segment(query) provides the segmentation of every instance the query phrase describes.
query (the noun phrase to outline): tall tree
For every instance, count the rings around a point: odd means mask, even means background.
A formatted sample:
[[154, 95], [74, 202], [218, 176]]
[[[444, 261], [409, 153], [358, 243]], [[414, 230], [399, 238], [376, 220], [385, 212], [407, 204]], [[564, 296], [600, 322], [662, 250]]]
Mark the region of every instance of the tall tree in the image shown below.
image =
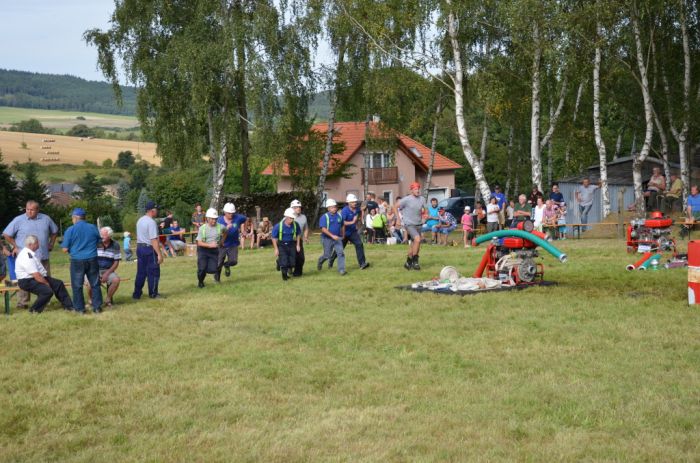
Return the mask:
[[25, 204], [27, 201], [32, 200], [36, 201], [42, 208], [46, 206], [50, 199], [46, 186], [43, 182], [39, 180], [38, 173], [38, 164], [34, 162], [29, 162], [21, 165], [21, 170], [24, 177], [19, 190], [21, 204]]
[[4, 228], [19, 212], [21, 207], [18, 191], [17, 184], [10, 171], [8, 166], [3, 163], [2, 149], [0, 151], [0, 202], [3, 206], [0, 210], [0, 226]]

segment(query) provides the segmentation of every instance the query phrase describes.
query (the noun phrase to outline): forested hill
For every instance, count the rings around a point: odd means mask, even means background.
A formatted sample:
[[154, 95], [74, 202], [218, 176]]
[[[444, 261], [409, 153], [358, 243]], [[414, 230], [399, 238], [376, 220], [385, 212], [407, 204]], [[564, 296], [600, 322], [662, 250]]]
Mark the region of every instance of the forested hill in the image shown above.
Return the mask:
[[103, 82], [88, 81], [74, 76], [46, 74], [0, 69], [0, 106], [4, 106], [43, 109], [69, 110], [111, 114], [134, 115], [136, 106], [136, 90], [132, 87], [122, 87], [123, 105], [118, 107], [111, 84]]

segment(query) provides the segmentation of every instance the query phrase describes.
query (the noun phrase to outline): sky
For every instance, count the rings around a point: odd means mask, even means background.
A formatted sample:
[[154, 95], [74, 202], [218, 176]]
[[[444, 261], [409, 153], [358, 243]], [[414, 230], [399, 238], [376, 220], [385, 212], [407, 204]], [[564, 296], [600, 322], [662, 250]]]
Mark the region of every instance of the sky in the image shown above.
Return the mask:
[[95, 28], [106, 29], [109, 25], [109, 20], [114, 7], [114, 0], [0, 0], [0, 68], [7, 69], [55, 74], [67, 74], [90, 80], [105, 81], [104, 77], [97, 69], [97, 49], [87, 45], [81, 37], [87, 29]]

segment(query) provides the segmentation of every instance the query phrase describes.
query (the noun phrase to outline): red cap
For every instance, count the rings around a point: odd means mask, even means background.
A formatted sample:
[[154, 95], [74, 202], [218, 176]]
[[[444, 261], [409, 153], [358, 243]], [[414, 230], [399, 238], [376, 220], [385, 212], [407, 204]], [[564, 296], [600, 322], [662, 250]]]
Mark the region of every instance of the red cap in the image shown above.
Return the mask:
[[419, 182], [414, 182], [410, 184], [410, 190], [418, 189], [419, 191], [421, 188], [421, 186]]

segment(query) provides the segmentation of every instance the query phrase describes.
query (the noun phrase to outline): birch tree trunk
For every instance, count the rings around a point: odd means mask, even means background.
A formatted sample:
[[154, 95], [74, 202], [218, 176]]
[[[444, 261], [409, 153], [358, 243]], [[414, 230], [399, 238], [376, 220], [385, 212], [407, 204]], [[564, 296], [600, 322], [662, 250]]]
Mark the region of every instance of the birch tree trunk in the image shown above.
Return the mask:
[[670, 188], [670, 174], [671, 176], [669, 157], [669, 148], [668, 139], [665, 130], [657, 113], [655, 109], [653, 112], [654, 122], [660, 137], [661, 147], [661, 156], [663, 162], [664, 174], [666, 181], [666, 185]]
[[[572, 121], [572, 125], [574, 128], [577, 121], [577, 117], [579, 110], [580, 102], [582, 95], [583, 89], [586, 81], [584, 80], [579, 83], [575, 104]], [[565, 164], [568, 166], [570, 162], [570, 143], [571, 137], [569, 137], [566, 148], [565, 153]]]
[[[677, 129], [673, 122], [672, 109], [670, 98], [670, 91], [665, 72], [662, 72], [666, 97], [668, 106], [668, 113], [670, 128], [679, 150], [679, 161], [681, 168], [680, 177], [683, 184], [683, 209], [686, 210], [690, 183], [689, 160], [689, 139], [688, 141], [690, 112], [691, 70], [690, 51], [686, 17], [685, 2], [682, 1], [680, 22], [682, 38], [684, 61], [683, 100], [683, 116], [680, 130]], [[699, 86], [697, 96], [700, 100], [700, 88]]]
[[[457, 21], [453, 12], [450, 10], [448, 17], [448, 30], [453, 56], [455, 72], [454, 78], [455, 112], [456, 123], [461, 146], [466, 159], [472, 170], [478, 187], [484, 200], [488, 201], [490, 198], [490, 189], [485, 177], [483, 170], [470, 144], [468, 136], [464, 114], [463, 66], [461, 56], [461, 50], [457, 35]], [[446, 0], [446, 3], [451, 10], [452, 4], [452, 0]]]
[[595, 143], [598, 151], [599, 157], [600, 174], [602, 205], [602, 215], [603, 219], [609, 216], [611, 210], [607, 171], [607, 156], [605, 143], [602, 137], [600, 119], [600, 79], [601, 49], [599, 43], [601, 37], [600, 30], [600, 24], [597, 24], [597, 43], [595, 49], [595, 55], [593, 73], [593, 118]]
[[541, 163], [540, 135], [540, 73], [542, 50], [539, 38], [539, 28], [536, 22], [533, 25], [533, 40], [535, 44], [535, 48], [532, 65], [532, 79], [531, 84], [532, 90], [531, 113], [531, 144], [530, 148], [532, 185], [537, 187], [539, 191], [542, 191], [542, 181], [541, 174], [542, 170]]
[[368, 113], [365, 123], [364, 140], [364, 164], [365, 172], [363, 181], [364, 185], [363, 186], [365, 199], [369, 191], [369, 181], [370, 155], [368, 147], [369, 136], [370, 118], [371, 117]]
[[512, 153], [514, 133], [514, 127], [512, 124], [510, 125], [506, 157], [507, 155], [506, 176], [506, 182], [504, 191], [506, 198], [510, 198], [510, 191], [512, 176]]
[[[227, 167], [227, 146], [225, 138], [221, 129], [215, 126], [213, 112], [210, 107], [207, 114], [208, 129], [209, 135], [210, 157], [212, 161], [212, 195], [209, 207], [214, 208], [218, 210], [221, 203], [222, 195]], [[226, 108], [223, 108], [223, 113], [226, 114]], [[223, 122], [226, 123], [226, 117]]]
[[613, 161], [618, 159], [619, 155], [621, 151], [622, 141], [623, 130], [621, 128], [618, 132], [615, 148], [615, 151], [613, 157]]
[[443, 107], [442, 102], [442, 92], [440, 92], [438, 99], [433, 130], [432, 137], [430, 156], [429, 165], [424, 192], [424, 196], [427, 202], [427, 200], [429, 193], [429, 189], [431, 184], [434, 165], [436, 150], [438, 127], [439, 121], [442, 111]]
[[241, 145], [241, 190], [244, 195], [250, 194], [250, 170], [249, 166], [250, 150], [249, 129], [246, 94], [246, 62], [245, 43], [239, 42], [236, 46], [237, 63], [238, 67], [234, 77], [235, 83], [235, 95], [239, 118], [239, 138]]
[[633, 154], [633, 176], [636, 210], [639, 215], [643, 216], [645, 212], [645, 206], [642, 188], [642, 166], [649, 153], [653, 134], [653, 116], [652, 103], [647, 75], [647, 70], [644, 58], [639, 28], [639, 24], [635, 3], [631, 16], [636, 52], [636, 59], [639, 72], [639, 82], [642, 92], [644, 104], [645, 126], [646, 126], [644, 142], [639, 153]]
[[[482, 170], [484, 170], [485, 160], [487, 152], [488, 130], [488, 122], [487, 109], [485, 106], [484, 111], [482, 134], [480, 149], [480, 154], [479, 163]], [[475, 200], [477, 203], [480, 199], [480, 191], [478, 187], [475, 190]]]
[[[551, 186], [552, 182], [553, 170], [553, 151], [552, 140], [550, 136], [547, 146], [548, 150], [547, 165], [547, 185]], [[554, 118], [554, 109], [550, 101], [550, 107], [549, 111], [550, 117], [550, 121]]]
[[[339, 84], [340, 80], [339, 75], [342, 69], [344, 62], [345, 46], [342, 41], [338, 48], [338, 59], [336, 67], [336, 74], [333, 85], [330, 101], [330, 107], [326, 140], [322, 161], [321, 170], [316, 191], [316, 209], [314, 215], [314, 219], [312, 223], [318, 223], [318, 219], [325, 188], [325, 184], [328, 173], [330, 161], [332, 153], [335, 120], [338, 97], [337, 98]], [[345, 198], [335, 198], [342, 200]]]

